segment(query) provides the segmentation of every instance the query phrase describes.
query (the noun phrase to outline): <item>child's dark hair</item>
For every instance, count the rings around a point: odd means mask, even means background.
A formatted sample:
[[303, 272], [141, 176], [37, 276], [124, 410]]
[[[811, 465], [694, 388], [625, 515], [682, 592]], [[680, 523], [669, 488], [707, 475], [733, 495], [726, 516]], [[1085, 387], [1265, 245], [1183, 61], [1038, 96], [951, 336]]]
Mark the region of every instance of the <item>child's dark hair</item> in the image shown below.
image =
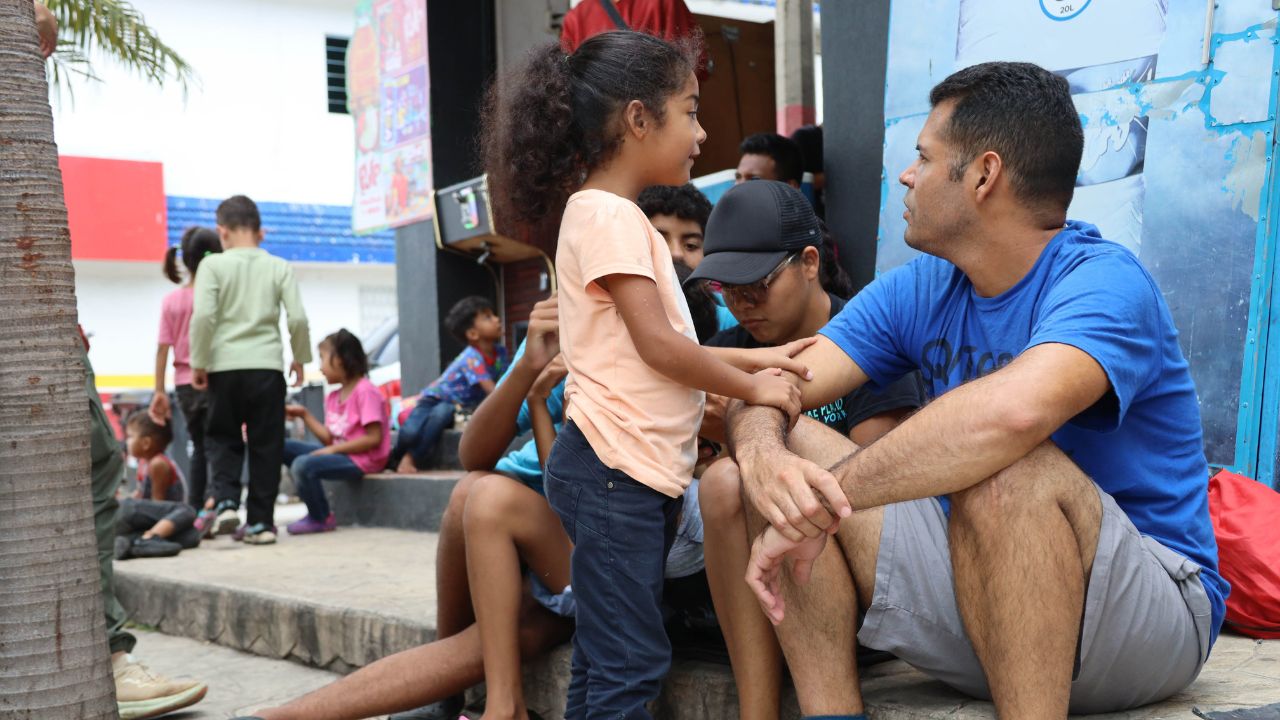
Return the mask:
[[319, 348], [328, 348], [331, 354], [337, 359], [348, 378], [358, 378], [367, 376], [369, 371], [368, 364], [368, 359], [361, 342], [354, 334], [343, 328], [334, 333], [327, 336], [319, 343]]
[[694, 270], [682, 262], [674, 262], [677, 277], [682, 286], [699, 343], [704, 343], [719, 331], [719, 323], [717, 313], [717, 304], [711, 294], [711, 290], [705, 282], [685, 283]]
[[503, 75], [489, 90], [484, 107], [481, 145], [492, 198], [499, 206], [495, 213], [518, 222], [535, 223], [549, 215], [558, 217], [569, 194], [582, 182], [586, 172], [608, 161], [620, 148], [624, 132], [620, 113], [630, 101], [638, 100], [660, 123], [665, 121], [666, 102], [681, 89], [698, 64], [697, 38], [673, 43], [636, 31], [612, 31], [596, 35], [583, 42], [572, 55], [566, 56], [557, 42], [533, 49], [519, 66]]
[[478, 315], [487, 311], [491, 313], [495, 311], [493, 303], [487, 298], [480, 296], [469, 296], [460, 300], [451, 307], [445, 318], [445, 325], [447, 330], [462, 343], [468, 343], [466, 334], [473, 326]]
[[850, 299], [854, 293], [852, 280], [839, 262], [837, 240], [824, 221], [819, 220], [819, 224], [822, 231], [823, 240], [819, 247], [819, 281], [824, 290], [843, 299]]
[[126, 427], [132, 429], [143, 436], [150, 437], [158, 443], [160, 452], [168, 447], [173, 438], [172, 428], [169, 424], [161, 425], [153, 421], [146, 408], [140, 408], [130, 413], [126, 419]]
[[217, 233], [211, 229], [194, 225], [184, 232], [180, 244], [169, 248], [166, 252], [164, 262], [164, 275], [175, 284], [181, 284], [182, 278], [177, 265], [178, 254], [181, 253], [182, 263], [186, 269], [189, 277], [194, 278], [199, 264], [207, 255], [222, 252], [222, 246]]
[[682, 186], [652, 186], [642, 191], [637, 200], [637, 204], [647, 217], [651, 218], [656, 215], [669, 215], [684, 220], [695, 222], [704, 230], [712, 208], [711, 204], [702, 192], [690, 183]]
[[767, 156], [774, 160], [778, 180], [784, 182], [794, 182], [799, 185], [803, 180], [803, 158], [801, 148], [795, 141], [776, 133], [765, 132], [751, 135], [744, 139], [738, 148], [741, 155], [753, 154]]
[[261, 218], [257, 204], [245, 195], [235, 195], [221, 202], [216, 210], [216, 220], [217, 224], [228, 230], [247, 229], [257, 233], [261, 227]]

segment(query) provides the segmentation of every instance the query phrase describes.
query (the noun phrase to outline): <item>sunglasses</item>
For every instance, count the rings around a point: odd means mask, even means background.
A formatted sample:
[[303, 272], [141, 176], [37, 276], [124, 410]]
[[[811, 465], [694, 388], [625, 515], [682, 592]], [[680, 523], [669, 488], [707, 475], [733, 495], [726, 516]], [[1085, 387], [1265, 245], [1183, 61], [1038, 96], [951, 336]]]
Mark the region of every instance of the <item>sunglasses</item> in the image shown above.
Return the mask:
[[721, 289], [726, 301], [737, 304], [759, 305], [766, 300], [770, 286], [777, 278], [792, 262], [801, 257], [801, 253], [797, 252], [790, 255], [782, 260], [773, 270], [760, 280], [750, 284], [742, 285], [733, 285], [721, 283]]

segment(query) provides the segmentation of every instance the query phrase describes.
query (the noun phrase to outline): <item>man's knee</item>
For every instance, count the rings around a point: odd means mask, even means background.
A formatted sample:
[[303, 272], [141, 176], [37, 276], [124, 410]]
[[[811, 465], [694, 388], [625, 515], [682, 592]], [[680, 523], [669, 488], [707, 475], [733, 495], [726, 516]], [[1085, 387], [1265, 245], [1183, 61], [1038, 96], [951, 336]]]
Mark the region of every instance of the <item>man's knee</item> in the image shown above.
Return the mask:
[[731, 458], [724, 458], [714, 463], [705, 470], [699, 482], [699, 502], [704, 522], [715, 527], [722, 527], [729, 523], [740, 522], [743, 515], [742, 486], [740, 474], [736, 464]]
[[972, 522], [989, 522], [996, 526], [1001, 524], [1001, 518], [1013, 513], [1022, 514], [1032, 509], [1059, 506], [1084, 498], [1085, 493], [1093, 495], [1091, 482], [1052, 441], [1045, 441], [1031, 450], [1028, 454], [992, 476], [950, 496], [954, 516]]

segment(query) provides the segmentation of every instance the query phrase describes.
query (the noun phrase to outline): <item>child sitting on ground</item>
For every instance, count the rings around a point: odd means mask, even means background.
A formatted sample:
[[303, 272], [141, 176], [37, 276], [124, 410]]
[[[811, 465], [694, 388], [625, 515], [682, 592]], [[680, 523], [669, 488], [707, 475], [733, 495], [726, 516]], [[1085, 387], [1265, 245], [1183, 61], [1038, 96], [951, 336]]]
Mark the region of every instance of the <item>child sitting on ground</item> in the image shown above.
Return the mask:
[[501, 343], [503, 336], [503, 325], [491, 302], [483, 297], [473, 296], [462, 299], [451, 308], [445, 319], [447, 330], [469, 346], [453, 360], [443, 374], [423, 391], [409, 415], [403, 422], [386, 468], [395, 472], [410, 473], [426, 469], [438, 442], [445, 430], [453, 425], [455, 404], [471, 411], [493, 390], [507, 363], [507, 350]]
[[325, 400], [325, 422], [320, 422], [302, 405], [287, 405], [285, 414], [291, 418], [302, 418], [310, 432], [321, 441], [317, 443], [286, 439], [283, 464], [289, 467], [299, 495], [307, 505], [307, 516], [286, 526], [289, 533], [294, 535], [331, 531], [336, 528], [336, 521], [325, 496], [322, 479], [359, 480], [364, 474], [381, 470], [385, 465], [389, 452], [389, 424], [386, 403], [376, 387], [368, 378], [368, 360], [359, 339], [344, 328], [325, 338], [318, 346], [321, 370], [327, 382], [341, 386], [328, 394]]
[[169, 426], [155, 423], [146, 410], [137, 410], [125, 420], [128, 453], [138, 461], [137, 487], [132, 497], [122, 500], [117, 518], [117, 537], [115, 543], [115, 558], [121, 560], [133, 557], [165, 557], [175, 555], [183, 549], [198, 546], [202, 534], [194, 526], [196, 511], [186, 503], [185, 478], [173, 460], [164, 454], [172, 440], [172, 431]]

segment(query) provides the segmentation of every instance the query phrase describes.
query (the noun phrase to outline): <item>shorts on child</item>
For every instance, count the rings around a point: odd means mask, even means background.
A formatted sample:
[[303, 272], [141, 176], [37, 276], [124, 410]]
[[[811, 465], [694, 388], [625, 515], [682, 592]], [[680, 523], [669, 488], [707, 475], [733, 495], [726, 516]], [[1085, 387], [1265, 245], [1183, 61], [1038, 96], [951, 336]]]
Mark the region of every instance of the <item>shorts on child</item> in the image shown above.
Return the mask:
[[[1211, 604], [1199, 578], [1200, 566], [1140, 533], [1110, 495], [1098, 488], [1103, 513], [1097, 549], [1089, 581], [1077, 660], [1071, 689], [1070, 712], [1076, 714], [1111, 712], [1159, 701], [1187, 686], [1197, 677], [1210, 651]], [[938, 500], [929, 498], [885, 506], [872, 603], [857, 636], [861, 645], [892, 654], [947, 685], [976, 698], [990, 699], [986, 678], [963, 627], [956, 601], [948, 538], [948, 521]]]

